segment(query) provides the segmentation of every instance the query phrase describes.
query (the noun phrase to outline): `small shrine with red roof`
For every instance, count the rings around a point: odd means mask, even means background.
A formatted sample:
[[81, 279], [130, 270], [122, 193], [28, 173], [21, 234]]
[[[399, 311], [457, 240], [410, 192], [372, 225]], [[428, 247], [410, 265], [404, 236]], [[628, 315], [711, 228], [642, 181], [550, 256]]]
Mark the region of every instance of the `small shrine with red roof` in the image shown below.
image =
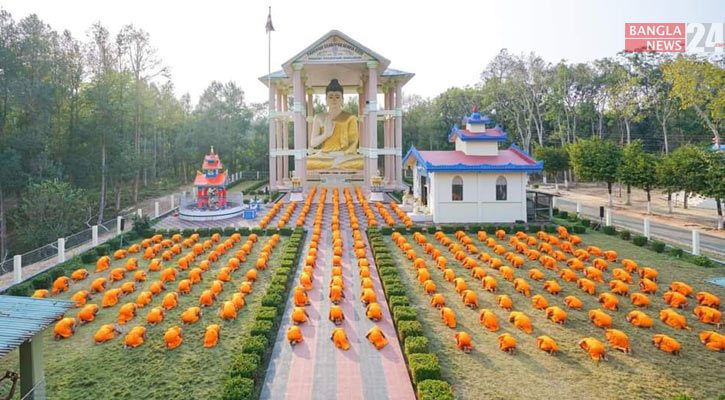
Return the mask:
[[543, 162], [536, 161], [529, 154], [513, 144], [506, 149], [499, 149], [499, 143], [506, 143], [507, 133], [500, 126], [486, 127], [490, 122], [488, 117], [479, 113], [475, 106], [472, 114], [464, 118], [465, 129], [454, 126], [447, 139], [456, 146], [454, 151], [420, 151], [412, 146], [403, 160], [404, 167], [413, 169], [413, 199], [416, 205], [410, 217], [422, 221], [429, 217], [436, 223], [491, 223], [526, 222], [527, 214], [526, 187], [529, 173], [540, 173], [543, 169]]
[[194, 182], [197, 194], [196, 197], [197, 208], [201, 210], [216, 210], [225, 208], [227, 201], [226, 197], [227, 193], [226, 184], [227, 186], [227, 171], [222, 172], [222, 165], [218, 156], [214, 151], [213, 147], [211, 147], [210, 153], [205, 156], [202, 167], [203, 172], [198, 171]]

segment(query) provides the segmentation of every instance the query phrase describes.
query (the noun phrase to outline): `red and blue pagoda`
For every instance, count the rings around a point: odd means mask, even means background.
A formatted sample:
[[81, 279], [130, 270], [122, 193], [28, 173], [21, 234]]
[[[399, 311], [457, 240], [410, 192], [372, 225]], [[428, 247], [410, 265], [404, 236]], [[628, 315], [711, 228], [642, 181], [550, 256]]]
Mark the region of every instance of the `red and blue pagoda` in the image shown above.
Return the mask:
[[222, 164], [212, 146], [209, 154], [205, 156], [202, 168], [203, 172], [198, 171], [194, 183], [197, 193], [196, 198], [197, 208], [201, 210], [216, 210], [225, 208], [227, 201], [227, 171], [222, 172]]

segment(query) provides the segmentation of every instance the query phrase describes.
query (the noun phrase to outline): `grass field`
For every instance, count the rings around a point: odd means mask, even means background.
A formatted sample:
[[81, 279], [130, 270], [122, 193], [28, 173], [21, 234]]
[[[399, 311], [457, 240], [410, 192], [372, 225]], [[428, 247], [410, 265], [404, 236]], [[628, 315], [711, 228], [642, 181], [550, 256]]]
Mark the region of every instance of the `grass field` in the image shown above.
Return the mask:
[[261, 181], [254, 180], [251, 180], [247, 181], [243, 181], [229, 188], [228, 187], [228, 192], [235, 192], [244, 191], [248, 188], [254, 185], [259, 183]]
[[[201, 294], [215, 278], [217, 272], [248, 238], [244, 237], [205, 273], [202, 282], [193, 286], [191, 293], [179, 296], [179, 306], [167, 312], [164, 321], [156, 326], [147, 326], [145, 318], [151, 307], [160, 305], [163, 295], [176, 289], [179, 280], [186, 277], [186, 272], [181, 272], [176, 282], [170, 282], [162, 295], [156, 296], [151, 304], [138, 311], [133, 321], [121, 326], [124, 333], [106, 344], [94, 345], [93, 336], [101, 324], [116, 323], [119, 306], [129, 301], [135, 301], [137, 295], [159, 277], [160, 272], [149, 272], [147, 280], [137, 287], [136, 292], [120, 300], [117, 306], [100, 310], [94, 322], [77, 328], [74, 337], [56, 342], [52, 337], [52, 325], [44, 333], [44, 353], [48, 399], [218, 399], [232, 360], [241, 350], [242, 338], [248, 334], [262, 296], [278, 265], [285, 239], [281, 240], [272, 254], [268, 269], [260, 272], [252, 293], [246, 296], [246, 305], [238, 311], [238, 318], [225, 323], [218, 315], [220, 303], [230, 298], [245, 278], [246, 271], [251, 268], [268, 237], [259, 238], [247, 260], [236, 270], [213, 306], [205, 309], [199, 322], [183, 326], [179, 317], [186, 308], [197, 305]], [[125, 350], [123, 346], [123, 335], [136, 325], [145, 325], [147, 329], [147, 341], [138, 348]], [[164, 332], [173, 325], [182, 325], [184, 342], [176, 350], [166, 350], [163, 338]], [[202, 346], [205, 327], [214, 323], [221, 325], [220, 342], [216, 347], [207, 350]], [[67, 299], [77, 290], [86, 289], [92, 280], [100, 276], [107, 277], [108, 270], [97, 274], [93, 273], [85, 280], [71, 285], [70, 290], [57, 298]], [[0, 360], [0, 371], [18, 369], [18, 350]], [[118, 287], [123, 282], [132, 280], [133, 273], [127, 273], [124, 281], [114, 282], [112, 287]], [[147, 270], [149, 262], [139, 258], [139, 269]], [[113, 261], [111, 268], [123, 267], [126, 260]], [[89, 303], [101, 304], [102, 296], [97, 295]], [[164, 262], [164, 266], [177, 265], [175, 260]], [[66, 315], [75, 317], [77, 310], [71, 310]], [[90, 264], [87, 269], [92, 272], [96, 267]]]
[[[602, 331], [589, 322], [587, 313], [589, 309], [601, 308], [596, 298], [579, 290], [574, 282], [564, 282], [556, 274], [527, 259], [524, 267], [514, 271], [515, 277], [525, 277], [532, 287], [532, 294], [543, 294], [551, 305], [558, 305], [568, 312], [568, 320], [562, 327], [547, 320], [543, 312], [532, 307], [530, 299], [514, 291], [512, 283], [504, 280], [496, 271], [484, 265], [485, 271], [499, 281], [499, 291], [494, 295], [483, 290], [480, 283], [430, 234], [426, 234], [428, 241], [440, 249], [457, 275], [463, 277], [479, 297], [479, 311], [465, 308], [452, 283], [445, 281], [441, 272], [410, 235], [406, 237], [418, 255], [424, 259], [439, 292], [445, 296], [447, 306], [455, 311], [459, 325], [454, 331], [443, 324], [438, 310], [429, 305], [429, 299], [416, 279], [416, 271], [400, 250], [391, 245], [409, 294], [433, 349], [440, 359], [444, 377], [450, 381], [459, 399], [666, 399], [685, 392], [694, 399], [712, 399], [725, 395], [725, 353], [714, 353], [699, 343], [698, 332], [714, 328], [698, 321], [691, 312], [696, 300], [689, 300], [687, 309], [682, 311], [693, 331], [673, 329], [658, 320], [659, 311], [668, 307], [661, 297], [672, 281], [681, 280], [691, 285], [695, 291], [706, 290], [725, 299], [725, 288], [704, 282], [709, 278], [725, 275], [725, 268], [707, 269], [638, 247], [616, 238], [597, 233], [582, 234], [583, 246], [593, 245], [618, 251], [620, 258], [631, 258], [643, 266], [652, 266], [660, 272], [657, 295], [651, 295], [652, 305], [643, 311], [656, 320], [652, 330], [636, 328], [625, 321], [625, 315], [634, 308], [628, 298], [620, 298], [620, 311], [604, 310], [614, 318], [613, 327], [624, 331], [629, 337], [633, 355], [625, 355], [610, 348]], [[534, 329], [530, 336], [516, 329], [508, 321], [508, 312], [496, 306], [495, 297], [499, 294], [508, 294], [514, 301], [514, 310], [522, 311], [531, 318]], [[580, 339], [591, 335], [605, 344], [609, 361], [595, 362], [576, 345]], [[678, 357], [660, 351], [650, 343], [655, 333], [664, 333], [678, 340], [682, 346], [682, 354]], [[557, 279], [563, 288], [562, 293], [555, 297], [543, 290], [543, 281], [537, 282], [527, 277], [530, 267], [536, 267], [546, 275], [546, 279]], [[453, 334], [459, 330], [467, 331], [473, 338], [474, 350], [469, 356], [456, 349]], [[480, 308], [490, 308], [497, 316], [500, 328], [499, 332], [490, 332], [480, 324], [478, 317]], [[553, 357], [536, 348], [536, 336], [549, 335], [558, 343], [559, 353]], [[510, 355], [499, 350], [497, 336], [505, 332], [512, 334], [518, 342], [515, 354]], [[563, 297], [574, 294], [585, 303], [580, 311], [570, 310], [564, 306]], [[604, 274], [605, 284], [597, 284], [597, 294], [607, 291], [612, 269], [621, 265], [610, 262], [609, 271]], [[492, 251], [476, 239], [475, 234], [469, 234], [478, 248], [493, 255]], [[508, 244], [508, 236], [504, 242], [507, 251], [514, 251]], [[636, 285], [630, 285], [630, 293], [637, 291]], [[457, 242], [453, 234], [448, 234], [453, 241]]]

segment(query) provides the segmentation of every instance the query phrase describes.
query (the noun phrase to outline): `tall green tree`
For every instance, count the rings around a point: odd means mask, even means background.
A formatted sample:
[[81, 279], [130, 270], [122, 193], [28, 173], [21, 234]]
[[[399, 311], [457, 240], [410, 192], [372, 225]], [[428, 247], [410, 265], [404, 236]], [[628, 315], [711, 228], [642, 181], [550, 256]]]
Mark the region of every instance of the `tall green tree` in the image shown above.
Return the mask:
[[[647, 194], [647, 213], [651, 215], [651, 191], [657, 184], [657, 158], [649, 153], [644, 152], [642, 141], [638, 139], [625, 146], [624, 145], [622, 163], [620, 171], [621, 178], [623, 183], [645, 190]], [[630, 192], [628, 189], [627, 196], [627, 203], [630, 204]]]
[[725, 199], [725, 152], [719, 151], [705, 153], [705, 160], [707, 167], [703, 184], [700, 193], [705, 196], [715, 198], [718, 216], [717, 230], [723, 229], [723, 202]]
[[566, 170], [570, 167], [569, 160], [569, 155], [565, 148], [549, 146], [547, 147], [538, 146], [534, 150], [534, 156], [536, 159], [544, 162], [544, 172], [553, 176], [558, 185], [558, 175]]
[[608, 204], [610, 208], [613, 206], [612, 191], [612, 183], [616, 181], [619, 176], [622, 158], [622, 148], [613, 142], [594, 137], [589, 139], [580, 140], [568, 146], [570, 162], [573, 167], [575, 173], [581, 181], [596, 182], [606, 182], [608, 190]]

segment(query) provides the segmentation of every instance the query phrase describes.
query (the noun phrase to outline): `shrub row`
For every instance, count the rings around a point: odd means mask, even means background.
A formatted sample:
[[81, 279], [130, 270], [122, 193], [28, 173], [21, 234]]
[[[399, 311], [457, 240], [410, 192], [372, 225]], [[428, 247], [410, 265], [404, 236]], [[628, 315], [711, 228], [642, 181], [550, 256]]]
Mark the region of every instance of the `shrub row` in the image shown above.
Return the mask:
[[[398, 227], [377, 229], [373, 227], [368, 229], [367, 234], [388, 304], [392, 311], [393, 320], [400, 342], [404, 344], [405, 353], [412, 382], [416, 387], [418, 400], [453, 400], [452, 388], [449, 383], [441, 379], [441, 374], [439, 360], [435, 354], [430, 353], [428, 340], [423, 333], [423, 328], [417, 318], [415, 308], [411, 304], [398, 273], [398, 267], [391, 255], [383, 235], [387, 236], [398, 230]], [[444, 229], [455, 231], [466, 229], [462, 226], [443, 226]], [[400, 232], [407, 232], [404, 226]]]
[[301, 227], [291, 231], [282, 253], [282, 265], [278, 267], [261, 300], [262, 305], [257, 312], [249, 336], [242, 344], [242, 352], [236, 356], [232, 364], [231, 370], [222, 390], [222, 400], [243, 400], [256, 398], [261, 391], [261, 386], [264, 381], [264, 373], [270, 357], [272, 348], [270, 344], [275, 342], [279, 325], [290, 290], [291, 285], [299, 260], [306, 232]]

